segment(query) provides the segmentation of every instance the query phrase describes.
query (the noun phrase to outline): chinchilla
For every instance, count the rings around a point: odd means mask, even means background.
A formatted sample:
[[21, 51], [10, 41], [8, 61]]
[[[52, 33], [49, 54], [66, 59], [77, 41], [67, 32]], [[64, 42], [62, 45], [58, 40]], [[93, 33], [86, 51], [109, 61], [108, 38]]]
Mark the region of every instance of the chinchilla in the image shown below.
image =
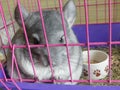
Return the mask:
[[[49, 47], [50, 54], [52, 65], [53, 74], [52, 76], [50, 65], [48, 53], [46, 47], [42, 47], [32, 48], [30, 49], [31, 51], [34, 63], [34, 67], [36, 71], [36, 75], [39, 81], [40, 80], [48, 79], [63, 80], [71, 80], [67, 55], [66, 46], [66, 42], [64, 34], [64, 32], [62, 24], [61, 15], [59, 11], [55, 10], [42, 10], [46, 33], [48, 41], [48, 44], [65, 44], [62, 46], [55, 46]], [[34, 45], [42, 44], [46, 44], [46, 41], [44, 37], [43, 29], [39, 11], [30, 13], [22, 6], [20, 6], [23, 17], [23, 18], [25, 25], [28, 38], [30, 44], [36, 44]], [[72, 29], [72, 26], [75, 20], [76, 16], [76, 8], [74, 3], [73, 0], [69, 0], [65, 5], [63, 8], [64, 20], [65, 25], [66, 29], [67, 36], [67, 40], [69, 44], [73, 44], [78, 43], [78, 41]], [[34, 74], [30, 58], [29, 53], [27, 48], [16, 48], [15, 50], [15, 54], [18, 65], [22, 78], [33, 78], [34, 76]], [[70, 59], [70, 62], [72, 77], [73, 80], [79, 80], [80, 77], [82, 72], [82, 61], [83, 63], [82, 56], [82, 50], [80, 46], [68, 46], [69, 55]], [[18, 6], [15, 9], [15, 19], [20, 27], [21, 28], [15, 35], [12, 40], [12, 43], [16, 45], [22, 45], [26, 44], [26, 42], [22, 26], [22, 22], [21, 20], [19, 11]], [[12, 56], [11, 52], [8, 53], [7, 68], [8, 74], [11, 75], [12, 67], [11, 69], [12, 63]], [[77, 84], [77, 82], [56, 82], [54, 83], [61, 84]], [[16, 68], [14, 68], [13, 77], [14, 78], [18, 78], [18, 74]]]
[[[6, 33], [6, 29], [5, 31], [6, 28], [4, 26], [1, 15], [0, 18], [0, 52], [4, 53], [3, 52], [2, 47], [1, 49], [2, 43], [4, 45], [8, 45], [8, 37]], [[11, 20], [7, 20], [6, 24], [7, 24], [6, 26], [7, 26], [8, 33], [10, 37], [10, 41], [12, 39], [15, 33], [13, 29], [13, 28], [12, 24], [10, 25], [8, 26], [8, 23], [9, 25], [11, 22]], [[6, 49], [5, 48], [5, 50], [6, 50]]]

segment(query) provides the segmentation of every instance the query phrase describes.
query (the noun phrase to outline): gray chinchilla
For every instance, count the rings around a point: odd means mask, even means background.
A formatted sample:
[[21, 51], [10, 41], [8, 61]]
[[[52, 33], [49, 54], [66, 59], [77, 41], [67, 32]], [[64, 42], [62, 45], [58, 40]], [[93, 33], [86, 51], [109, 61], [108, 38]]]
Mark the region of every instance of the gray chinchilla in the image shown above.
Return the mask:
[[[66, 47], [64, 46], [59, 46], [55, 47], [50, 47], [50, 52], [53, 69], [54, 75], [54, 77], [52, 77], [51, 68], [50, 70], [50, 65], [48, 57], [47, 49], [44, 47], [35, 48], [31, 48], [31, 51], [37, 76], [38, 80], [52, 79], [53, 78], [57, 80], [70, 80], [70, 74], [67, 56]], [[49, 44], [64, 44], [66, 43], [63, 30], [61, 16], [59, 11], [55, 10], [45, 10], [41, 12], [43, 12], [43, 16], [46, 29], [46, 32]], [[21, 8], [22, 13], [26, 28], [26, 30], [30, 44], [44, 44], [46, 43], [43, 32], [42, 24], [39, 12], [33, 12], [29, 13], [23, 6], [20, 6]], [[72, 26], [75, 20], [76, 16], [76, 8], [74, 3], [73, 0], [69, 0], [65, 5], [63, 8], [63, 12], [64, 16], [66, 29], [68, 42], [69, 44], [78, 43], [77, 39], [72, 29]], [[16, 48], [15, 50], [15, 54], [18, 65], [22, 78], [32, 78], [34, 77], [34, 73], [32, 67], [32, 65], [30, 59], [29, 53], [27, 48]], [[79, 80], [80, 77], [82, 72], [82, 67], [83, 63], [82, 56], [82, 50], [80, 46], [70, 46], [68, 47], [70, 58], [70, 62], [72, 73], [72, 79], [75, 80]], [[21, 28], [15, 35], [12, 40], [13, 44], [20, 45], [26, 44], [26, 42], [24, 34], [22, 27], [22, 24], [18, 7], [18, 5], [15, 9], [15, 19]], [[11, 75], [11, 73], [12, 59], [11, 61], [12, 55], [10, 51], [8, 53], [7, 68], [8, 74]], [[54, 83], [61, 84], [77, 84], [77, 82], [56, 82]], [[18, 76], [16, 68], [15, 67], [13, 74], [13, 78], [18, 78]]]

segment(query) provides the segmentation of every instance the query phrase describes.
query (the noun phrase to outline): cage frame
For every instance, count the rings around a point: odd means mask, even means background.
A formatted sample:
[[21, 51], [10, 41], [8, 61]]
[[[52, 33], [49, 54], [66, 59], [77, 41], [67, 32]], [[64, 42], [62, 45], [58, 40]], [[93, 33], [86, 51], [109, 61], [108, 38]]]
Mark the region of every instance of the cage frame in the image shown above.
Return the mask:
[[[0, 62], [1, 69], [1, 73], [0, 73], [2, 78], [3, 78], [5, 79], [0, 79], [0, 85], [1, 87], [5, 87], [7, 89], [11, 88], [16, 89], [22, 90], [23, 89], [32, 89], [34, 87], [37, 89], [41, 90], [43, 89], [47, 90], [51, 89], [56, 90], [56, 87], [59, 90], [63, 89], [67, 89], [72, 90], [73, 88], [77, 90], [82, 89], [89, 89], [93, 90], [97, 88], [98, 90], [102, 89], [106, 90], [107, 89], [113, 90], [114, 89], [119, 89], [120, 87], [120, 86], [96, 86], [80, 85], [59, 85], [45, 84], [41, 84], [37, 83], [33, 84], [34, 83], [28, 83], [24, 82], [26, 86], [24, 86], [20, 83], [23, 81], [20, 77], [20, 82], [16, 82], [15, 80], [9, 80], [12, 82], [8, 82], [10, 81], [5, 77], [5, 74], [4, 69], [2, 64]], [[112, 4], [111, 0], [107, 0], [110, 2], [108, 3], [110, 8], [109, 9], [109, 24], [108, 22], [109, 28], [108, 26], [109, 30], [109, 40], [107, 41], [101, 42], [101, 45], [109, 45], [109, 52], [110, 50], [109, 54], [110, 58], [109, 56], [109, 70], [111, 67], [111, 49], [113, 44], [120, 44], [120, 42], [118, 41], [114, 41], [113, 43], [112, 38], [112, 32], [113, 28], [117, 26], [118, 24], [119, 26], [119, 23], [115, 23], [115, 26], [113, 26], [112, 17], [111, 3]], [[90, 42], [89, 29], [90, 27], [89, 22], [88, 9], [87, 0], [84, 0], [84, 3], [86, 22], [83, 26], [84, 27], [86, 27], [86, 36], [87, 40], [85, 42], [83, 41], [84, 42], [77, 45], [80, 46], [84, 46], [86, 45], [88, 49], [88, 57], [89, 57], [90, 44], [91, 45], [100, 45], [100, 43], [92, 43]], [[9, 24], [6, 24], [6, 22], [3, 9], [1, 4], [0, 6], [0, 10], [2, 14], [2, 16], [3, 22], [5, 26], [2, 28], [5, 28], [6, 32], [8, 36], [8, 39], [10, 46], [13, 50], [13, 52], [16, 46], [14, 45], [12, 45], [9, 34], [8, 35], [7, 25], [11, 25], [13, 23]], [[101, 80], [101, 82], [107, 82], [111, 83], [114, 82], [119, 83], [120, 81], [120, 80], [112, 80], [111, 77], [111, 69], [109, 75], [109, 80]], [[87, 82], [91, 83], [93, 82], [97, 82], [97, 80], [91, 80], [90, 76], [89, 75], [89, 80], [81, 80], [81, 82]], [[41, 17], [42, 17], [42, 15], [40, 1], [38, 0], [38, 5]], [[61, 9], [60, 7], [60, 12], [62, 13], [62, 0], [59, 0], [59, 2]], [[26, 32], [24, 23], [23, 18], [21, 13], [21, 17], [23, 24], [24, 32]], [[27, 41], [28, 47], [30, 51], [30, 49], [29, 42]], [[19, 5], [19, 9], [20, 7], [20, 0], [17, 0]], [[119, 40], [119, 36], [118, 35], [120, 34], [116, 35], [118, 40]], [[3, 48], [9, 48], [8, 46], [4, 46]], [[64, 22], [65, 21], [63, 21], [63, 26], [65, 30]], [[88, 63], [90, 64], [90, 60], [88, 58]], [[61, 14], [62, 18], [62, 20], [63, 20], [63, 15]], [[45, 27], [43, 22], [43, 25], [45, 31]], [[90, 71], [90, 65], [89, 66], [89, 73]], [[78, 26], [76, 24], [76, 27], [72, 27], [75, 28]], [[28, 41], [27, 37], [26, 36], [26, 41], [27, 39]], [[49, 48], [48, 48], [48, 52], [49, 52]], [[73, 81], [72, 79], [71, 77], [71, 81]], [[44, 20], [42, 20], [43, 21], [44, 23]], [[94, 25], [96, 24], [91, 24]], [[27, 35], [26, 33], [25, 37], [26, 35]], [[24, 45], [23, 47], [25, 47]], [[68, 47], [67, 45], [66, 47]], [[98, 24], [99, 26], [99, 23]], [[48, 47], [48, 44], [47, 46]], [[32, 55], [31, 56], [32, 58]], [[69, 56], [68, 57], [69, 59]]]

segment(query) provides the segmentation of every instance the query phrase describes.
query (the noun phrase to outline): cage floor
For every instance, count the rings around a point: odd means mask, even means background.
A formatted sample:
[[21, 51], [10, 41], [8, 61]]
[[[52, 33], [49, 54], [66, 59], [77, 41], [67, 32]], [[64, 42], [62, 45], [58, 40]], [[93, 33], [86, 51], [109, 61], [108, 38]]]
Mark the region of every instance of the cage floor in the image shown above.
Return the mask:
[[[112, 80], [120, 80], [120, 46], [114, 46], [112, 49]], [[95, 50], [99, 50], [104, 51], [109, 54], [109, 48], [107, 47], [94, 47], [90, 49]], [[110, 83], [112, 84], [106, 83], [94, 83], [91, 85], [120, 85], [120, 83]], [[82, 79], [86, 79], [86, 77], [82, 76], [81, 80]], [[107, 77], [102, 80], [107, 80], [108, 79], [108, 75]], [[83, 50], [87, 50], [87, 48], [83, 48]], [[81, 83], [84, 84], [89, 84], [87, 83]]]

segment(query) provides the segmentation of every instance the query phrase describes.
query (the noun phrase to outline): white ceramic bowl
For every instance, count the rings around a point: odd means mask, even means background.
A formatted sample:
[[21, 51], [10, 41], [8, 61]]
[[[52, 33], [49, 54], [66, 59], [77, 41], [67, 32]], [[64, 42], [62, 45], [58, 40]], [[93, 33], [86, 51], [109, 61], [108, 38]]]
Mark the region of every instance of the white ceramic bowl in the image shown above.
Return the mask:
[[[89, 51], [90, 55], [90, 63], [91, 61], [90, 66], [90, 75], [92, 80], [96, 80], [105, 78], [108, 74], [109, 70], [109, 59], [108, 54], [102, 51], [98, 50], [91, 50]], [[84, 58], [83, 70], [84, 76], [88, 76], [88, 51], [83, 51], [83, 60]]]

